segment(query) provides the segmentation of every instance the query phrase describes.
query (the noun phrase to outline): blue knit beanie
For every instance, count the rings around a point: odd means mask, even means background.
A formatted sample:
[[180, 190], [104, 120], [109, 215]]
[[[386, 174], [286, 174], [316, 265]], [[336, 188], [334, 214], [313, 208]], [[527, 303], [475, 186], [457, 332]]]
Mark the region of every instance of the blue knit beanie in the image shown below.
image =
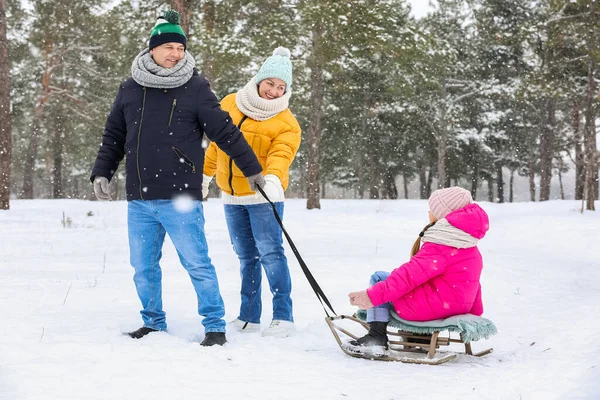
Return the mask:
[[270, 78], [278, 78], [282, 80], [286, 83], [286, 91], [292, 86], [292, 64], [290, 58], [291, 53], [286, 47], [277, 47], [273, 52], [272, 56], [266, 59], [255, 78], [257, 84], [261, 82], [262, 80]]

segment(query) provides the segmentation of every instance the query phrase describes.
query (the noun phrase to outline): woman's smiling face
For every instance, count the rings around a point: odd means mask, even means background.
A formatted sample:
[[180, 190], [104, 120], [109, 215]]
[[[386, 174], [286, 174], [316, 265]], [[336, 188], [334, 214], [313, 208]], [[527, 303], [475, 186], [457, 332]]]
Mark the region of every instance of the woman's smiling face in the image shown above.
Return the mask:
[[276, 99], [280, 97], [285, 93], [286, 89], [286, 85], [284, 81], [278, 78], [268, 78], [261, 81], [258, 86], [258, 93], [260, 97], [264, 99], [271, 100]]

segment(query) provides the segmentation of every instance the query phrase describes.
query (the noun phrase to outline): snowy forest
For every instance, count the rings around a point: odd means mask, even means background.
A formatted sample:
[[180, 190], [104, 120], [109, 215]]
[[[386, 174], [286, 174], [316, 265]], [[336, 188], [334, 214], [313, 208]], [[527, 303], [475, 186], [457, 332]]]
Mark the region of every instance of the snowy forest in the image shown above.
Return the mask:
[[[219, 99], [240, 89], [277, 45], [290, 48], [295, 69], [291, 109], [302, 125], [302, 145], [293, 166], [288, 197], [307, 198], [307, 208], [320, 208], [319, 199], [330, 197], [379, 199], [426, 198], [436, 188], [457, 185], [470, 189], [475, 199], [512, 203], [515, 177], [529, 180], [529, 201], [549, 201], [551, 184], [560, 183], [560, 199], [568, 192], [592, 211], [598, 195], [598, 115], [600, 107], [600, 1], [589, 0], [438, 0], [425, 17], [414, 18], [407, 0], [213, 0], [131, 1], [99, 0], [0, 0], [0, 209], [9, 209], [10, 199], [57, 198], [93, 199], [89, 176], [99, 146], [105, 120], [120, 83], [129, 76], [133, 58], [146, 45], [158, 13], [170, 7], [179, 11], [188, 37], [188, 49]], [[124, 199], [124, 168], [120, 168], [110, 186], [115, 198]], [[575, 177], [568, 188], [562, 179], [569, 172]], [[409, 193], [410, 184], [417, 186], [416, 196]]]

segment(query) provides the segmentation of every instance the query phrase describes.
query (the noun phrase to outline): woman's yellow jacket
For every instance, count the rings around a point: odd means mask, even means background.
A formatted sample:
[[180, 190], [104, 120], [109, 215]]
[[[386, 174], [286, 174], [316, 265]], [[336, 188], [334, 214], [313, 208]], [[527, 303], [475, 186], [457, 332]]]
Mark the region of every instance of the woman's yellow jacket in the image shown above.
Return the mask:
[[[234, 124], [240, 128], [246, 140], [250, 145], [255, 153], [263, 169], [263, 175], [274, 174], [280, 179], [283, 189], [287, 189], [289, 182], [289, 168], [298, 150], [301, 140], [301, 128], [296, 119], [288, 108], [270, 119], [263, 121], [257, 121], [248, 117], [239, 125], [244, 116], [236, 104], [236, 94], [234, 93], [225, 97], [221, 102], [222, 109], [228, 112]], [[227, 154], [220, 149], [215, 143], [211, 142], [205, 154], [204, 169], [204, 175], [211, 176], [216, 175], [216, 182], [221, 190], [231, 195], [244, 196], [256, 194], [250, 188], [248, 181], [244, 175]]]

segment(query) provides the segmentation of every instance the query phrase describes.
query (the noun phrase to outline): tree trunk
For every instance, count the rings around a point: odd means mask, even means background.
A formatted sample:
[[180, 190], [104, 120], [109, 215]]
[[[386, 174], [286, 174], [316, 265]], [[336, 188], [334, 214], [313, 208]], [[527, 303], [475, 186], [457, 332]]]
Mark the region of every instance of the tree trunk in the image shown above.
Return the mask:
[[321, 54], [321, 43], [323, 39], [323, 28], [319, 27], [314, 27], [312, 34], [313, 38], [312, 45], [312, 54], [309, 66], [311, 73], [311, 88], [309, 112], [309, 126], [307, 140], [307, 209], [320, 208], [319, 181], [320, 148], [322, 108], [324, 93], [324, 81]]
[[514, 199], [514, 178], [515, 170], [513, 169], [512, 168], [510, 172], [509, 189], [509, 202], [512, 203], [513, 203]]
[[390, 172], [388, 172], [383, 175], [382, 180], [381, 198], [386, 199], [394, 199], [392, 200], [398, 199], [398, 190], [395, 181], [395, 176]]
[[536, 198], [535, 174], [535, 161], [536, 163], [535, 154], [535, 139], [532, 132], [530, 134], [529, 141], [529, 160], [528, 165], [529, 169], [528, 171], [529, 181], [530, 197], [530, 201], [535, 202]]
[[[379, 169], [376, 157], [376, 151], [374, 151], [369, 158], [369, 199], [379, 199], [380, 197], [381, 178], [379, 173]], [[373, 144], [372, 150], [376, 148], [376, 144]]]
[[487, 180], [488, 192], [488, 201], [491, 203], [495, 202], [494, 201], [494, 187], [493, 182], [494, 184], [494, 180], [491, 175]]
[[583, 136], [580, 127], [580, 102], [578, 98], [575, 99], [572, 111], [572, 126], [574, 138], [575, 156], [575, 200], [581, 200], [583, 197], [583, 193], [585, 176], [584, 161]]
[[[595, 161], [596, 166], [593, 175], [593, 180], [595, 187], [594, 191], [595, 193], [595, 198], [596, 200], [600, 199], [600, 172], [598, 168], [600, 164], [600, 154], [597, 153], [596, 156], [596, 163]], [[594, 141], [596, 141], [595, 138]]]
[[422, 199], [428, 199], [427, 190], [428, 181], [427, 180], [427, 173], [425, 163], [421, 161], [418, 161], [419, 181], [419, 198]]
[[560, 169], [558, 171], [558, 176], [560, 191], [560, 196], [561, 200], [565, 200], [564, 188], [562, 178], [562, 173]]
[[[448, 132], [445, 119], [446, 119], [446, 115], [445, 102], [444, 100], [439, 111], [440, 115], [439, 122], [439, 128], [436, 136], [438, 147], [438, 188], [442, 188], [445, 187], [447, 179], [446, 178], [446, 158], [448, 138]], [[442, 97], [445, 101], [446, 96], [445, 84], [442, 85], [443, 89]]]
[[52, 167], [51, 174], [52, 194], [52, 198], [57, 199], [64, 197], [63, 179], [63, 162], [64, 144], [63, 125], [60, 117], [55, 119], [53, 126], [54, 132], [54, 136], [51, 144], [52, 150]]
[[405, 172], [403, 172], [403, 182], [404, 198], [407, 199], [409, 198], [408, 191], [408, 186], [407, 177]]
[[553, 166], [555, 136], [556, 118], [555, 114], [556, 110], [556, 101], [552, 98], [548, 98], [543, 111], [544, 115], [542, 119], [542, 130], [540, 140], [540, 196], [539, 201], [546, 201], [550, 199], [550, 191]]
[[598, 175], [596, 134], [594, 100], [593, 96], [595, 92], [595, 82], [593, 74], [594, 62], [590, 56], [588, 76], [588, 87], [586, 95], [585, 123], [584, 130], [585, 166], [585, 176], [584, 191], [587, 210], [595, 210], [595, 206], [594, 202], [597, 197], [597, 177]]
[[427, 183], [425, 195], [425, 199], [429, 199], [429, 196], [430, 198], [432, 192], [433, 174], [433, 165], [431, 165], [428, 172]]
[[[189, 29], [191, 16], [192, 12], [193, 0], [171, 0], [171, 8], [179, 12], [180, 16], [180, 24], [186, 36], [189, 41]], [[204, 7], [206, 7], [206, 3], [213, 3], [213, 1], [205, 1]], [[213, 14], [213, 20], [214, 18], [214, 12]]]
[[34, 117], [34, 123], [29, 144], [24, 158], [23, 183], [22, 189], [20, 197], [26, 199], [33, 199], [34, 196], [33, 185], [35, 170], [35, 162], [37, 157], [39, 142], [39, 137], [42, 124], [43, 114], [43, 106], [41, 102], [44, 96], [42, 95], [40, 102], [36, 105]]
[[[591, 28], [589, 28], [586, 40], [589, 53], [588, 58], [588, 81], [586, 90], [585, 107], [584, 145], [585, 151], [585, 165], [586, 169], [585, 176], [585, 198], [587, 210], [595, 210], [595, 200], [598, 196], [598, 161], [596, 137], [596, 125], [595, 127], [596, 112], [594, 106], [594, 96], [597, 91], [597, 87], [595, 78], [596, 72], [596, 64], [595, 59], [597, 48], [597, 44]], [[590, 3], [590, 25], [597, 20], [596, 12], [597, 2]]]
[[497, 178], [496, 176], [497, 192], [497, 202], [500, 203], [504, 203], [504, 190], [503, 169], [501, 162], [497, 162], [496, 165], [496, 172]]
[[[369, 171], [369, 199], [379, 199], [382, 191], [381, 185], [382, 181], [377, 156], [379, 152], [379, 147], [378, 138], [374, 135], [368, 135], [368, 122], [371, 116], [369, 112], [369, 94], [364, 92], [363, 99], [363, 111], [362, 115], [360, 136], [363, 138], [369, 137], [370, 139], [367, 147]], [[362, 151], [362, 147], [358, 151]]]
[[35, 108], [34, 119], [34, 124], [29, 145], [26, 152], [24, 163], [24, 168], [23, 172], [24, 176], [21, 197], [27, 199], [31, 199], [34, 197], [33, 184], [35, 169], [35, 164], [38, 152], [39, 142], [41, 131], [43, 126], [44, 108], [48, 100], [51, 91], [50, 87], [51, 73], [54, 66], [54, 62], [52, 54], [53, 48], [53, 42], [48, 42], [44, 50], [45, 54], [45, 69], [42, 77], [40, 98]]
[[474, 200], [478, 199], [477, 198], [477, 191], [479, 183], [479, 166], [475, 165], [472, 172], [471, 181], [471, 193]]
[[[357, 182], [356, 190], [357, 194], [357, 198], [362, 199], [364, 198], [365, 187], [364, 168], [363, 159], [363, 155], [361, 151], [357, 151], [355, 168], [356, 172]], [[361, 140], [359, 137], [356, 142], [360, 142]], [[359, 144], [356, 149], [360, 148]]]
[[6, 32], [7, 25], [6, 16], [6, 0], [0, 0], [0, 210], [8, 210], [10, 206], [11, 170], [11, 154], [12, 150], [10, 96], [11, 89], [10, 76], [10, 65], [8, 55], [8, 46]]

